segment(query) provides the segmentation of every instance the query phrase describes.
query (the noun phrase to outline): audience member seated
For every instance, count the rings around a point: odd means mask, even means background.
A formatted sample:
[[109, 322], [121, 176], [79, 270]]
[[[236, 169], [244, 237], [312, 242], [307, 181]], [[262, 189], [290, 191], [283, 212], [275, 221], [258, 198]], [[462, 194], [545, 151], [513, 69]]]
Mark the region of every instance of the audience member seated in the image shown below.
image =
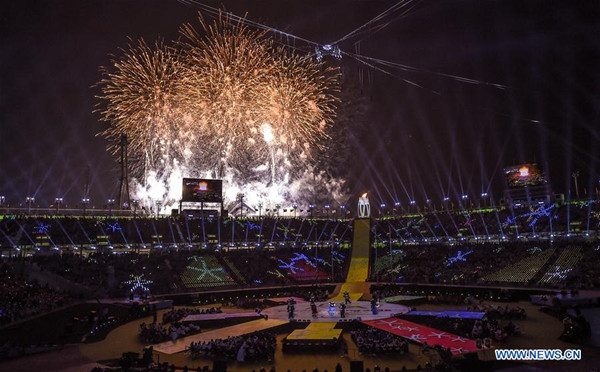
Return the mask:
[[365, 354], [396, 353], [404, 354], [408, 352], [408, 343], [399, 337], [387, 332], [374, 328], [360, 328], [362, 329], [355, 330], [350, 333], [353, 340], [357, 345], [360, 352]]
[[146, 344], [158, 343], [170, 340], [175, 341], [176, 339], [200, 332], [200, 327], [192, 323], [183, 324], [175, 322], [171, 324], [171, 326], [167, 328], [158, 323], [152, 323], [148, 324], [144, 323], [140, 324], [138, 333], [141, 341]]
[[200, 343], [191, 343], [189, 348], [194, 358], [203, 355], [215, 358], [221, 358], [231, 360], [236, 360], [240, 362], [246, 361], [269, 360], [273, 359], [276, 346], [276, 338], [274, 334], [267, 332], [257, 332], [255, 333], [223, 339], [217, 339]]

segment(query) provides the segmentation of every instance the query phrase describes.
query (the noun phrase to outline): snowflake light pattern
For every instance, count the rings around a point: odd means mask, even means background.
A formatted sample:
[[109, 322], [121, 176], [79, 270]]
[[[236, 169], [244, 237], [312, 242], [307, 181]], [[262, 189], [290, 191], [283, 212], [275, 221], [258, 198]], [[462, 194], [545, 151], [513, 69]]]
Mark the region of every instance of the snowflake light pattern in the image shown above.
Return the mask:
[[503, 228], [505, 229], [509, 226], [515, 225], [517, 220], [518, 216], [515, 216], [511, 218], [510, 216], [507, 216], [506, 220], [502, 225]]
[[37, 234], [47, 234], [49, 231], [50, 225], [48, 224], [41, 223], [34, 227], [34, 233]]
[[523, 217], [527, 218], [527, 222], [528, 222], [530, 227], [536, 226], [535, 225], [540, 218], [545, 217], [551, 217], [551, 211], [554, 207], [554, 203], [546, 207], [544, 206], [540, 206], [537, 210], [533, 210], [533, 208], [530, 209], [532, 210], [528, 213], [523, 214], [522, 217]]
[[450, 337], [447, 333], [443, 332], [431, 332], [429, 336], [430, 337], [434, 337], [440, 339], [442, 339], [444, 337]]
[[247, 221], [246, 226], [251, 230], [260, 230], [260, 225], [252, 223], [251, 221]]
[[138, 289], [140, 289], [145, 292], [149, 292], [149, 285], [153, 283], [153, 281], [149, 280], [145, 280], [143, 274], [139, 275], [135, 275], [133, 274], [131, 275], [130, 276], [130, 280], [124, 282], [124, 284], [131, 286], [130, 291], [132, 293], [136, 291]]
[[201, 266], [202, 267], [188, 266], [187, 265], [187, 269], [192, 270], [198, 272], [197, 280], [199, 281], [203, 280], [207, 276], [211, 277], [218, 281], [223, 281], [223, 278], [215, 273], [223, 273], [223, 269], [219, 267], [211, 269], [207, 266], [206, 262], [202, 259], [199, 259], [195, 256], [193, 256], [194, 261], [200, 262]]
[[554, 281], [554, 279], [562, 280], [566, 279], [568, 275], [572, 270], [572, 268], [562, 269], [560, 265], [555, 265], [553, 269], [553, 271], [548, 271], [544, 280], [545, 282], [549, 282]]
[[472, 253], [473, 253], [473, 250], [469, 250], [469, 251], [463, 253], [461, 250], [458, 250], [458, 251], [454, 257], [452, 257], [448, 258], [448, 262], [446, 265], [447, 267], [459, 261], [461, 261], [466, 262], [467, 258], [466, 256], [467, 256]]
[[280, 272], [277, 270], [269, 270], [266, 272], [276, 277], [277, 278], [284, 278], [284, 275]]
[[107, 223], [108, 227], [113, 233], [117, 231], [122, 231], [122, 229], [119, 224], [118, 222], [113, 223], [115, 224]]
[[419, 334], [412, 334], [410, 337], [411, 340], [421, 343], [425, 341], [426, 341], [426, 337], [423, 336]]
[[282, 265], [278, 268], [286, 269], [290, 270], [292, 274], [296, 274], [296, 271], [304, 272], [304, 269], [297, 267], [296, 264], [297, 261], [304, 261], [308, 265], [314, 268], [318, 267], [311, 259], [304, 254], [295, 252], [289, 263], [288, 263], [281, 259], [277, 259]]

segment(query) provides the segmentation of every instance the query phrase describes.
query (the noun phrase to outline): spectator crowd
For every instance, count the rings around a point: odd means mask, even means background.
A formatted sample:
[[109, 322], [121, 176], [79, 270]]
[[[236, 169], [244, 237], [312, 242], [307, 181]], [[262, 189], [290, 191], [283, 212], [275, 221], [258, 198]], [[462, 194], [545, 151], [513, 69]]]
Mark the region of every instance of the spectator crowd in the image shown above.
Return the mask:
[[138, 333], [141, 341], [146, 344], [149, 344], [163, 342], [169, 340], [173, 341], [191, 334], [199, 333], [201, 329], [199, 326], [193, 323], [182, 323], [174, 322], [168, 328], [158, 323], [152, 323], [148, 324], [144, 323], [140, 324]]
[[388, 332], [375, 328], [370, 327], [368, 328], [361, 328], [351, 331], [351, 338], [356, 344], [360, 352], [364, 354], [375, 355], [382, 353], [393, 353], [401, 355], [408, 353], [408, 343], [403, 339]]
[[205, 356], [230, 360], [236, 360], [241, 362], [246, 361], [272, 360], [274, 356], [276, 345], [276, 338], [273, 333], [265, 332], [258, 332], [241, 336], [230, 337], [201, 342], [192, 342], [189, 347], [192, 357]]
[[3, 265], [0, 271], [0, 325], [7, 324], [22, 319], [30, 317], [62, 307], [69, 303], [72, 300], [68, 294], [54, 290], [47, 286], [40, 285], [35, 281], [29, 281], [22, 279], [16, 277], [8, 265]]

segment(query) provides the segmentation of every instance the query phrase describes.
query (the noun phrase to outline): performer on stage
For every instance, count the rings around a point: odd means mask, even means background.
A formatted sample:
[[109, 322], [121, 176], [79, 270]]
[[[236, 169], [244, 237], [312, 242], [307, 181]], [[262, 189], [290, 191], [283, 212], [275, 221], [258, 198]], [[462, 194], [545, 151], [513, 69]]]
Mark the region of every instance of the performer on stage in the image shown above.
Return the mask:
[[330, 302], [329, 305], [329, 311], [330, 315], [333, 315], [335, 312], [335, 304], [334, 302]]
[[345, 303], [341, 303], [340, 306], [340, 316], [341, 318], [345, 318], [346, 303], [345, 305]]
[[343, 291], [344, 303], [347, 304], [351, 303], [349, 292], [345, 291], [344, 293]]
[[317, 308], [315, 303], [314, 298], [311, 298], [310, 305], [313, 319], [317, 317]]
[[371, 301], [371, 310], [373, 314], [373, 315], [377, 315], [378, 311], [377, 309], [378, 305], [377, 301], [374, 297]]

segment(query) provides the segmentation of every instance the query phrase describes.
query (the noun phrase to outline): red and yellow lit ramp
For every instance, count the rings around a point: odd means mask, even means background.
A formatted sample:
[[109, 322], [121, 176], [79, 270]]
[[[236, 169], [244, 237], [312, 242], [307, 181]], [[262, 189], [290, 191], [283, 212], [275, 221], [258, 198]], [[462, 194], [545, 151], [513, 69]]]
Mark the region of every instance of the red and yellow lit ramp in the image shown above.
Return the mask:
[[351, 301], [359, 300], [366, 291], [367, 287], [366, 282], [368, 276], [369, 268], [370, 234], [370, 219], [356, 219], [354, 222], [354, 233], [351, 259], [346, 281], [342, 286], [338, 294], [331, 300], [336, 301], [344, 301], [343, 292], [349, 292]]

